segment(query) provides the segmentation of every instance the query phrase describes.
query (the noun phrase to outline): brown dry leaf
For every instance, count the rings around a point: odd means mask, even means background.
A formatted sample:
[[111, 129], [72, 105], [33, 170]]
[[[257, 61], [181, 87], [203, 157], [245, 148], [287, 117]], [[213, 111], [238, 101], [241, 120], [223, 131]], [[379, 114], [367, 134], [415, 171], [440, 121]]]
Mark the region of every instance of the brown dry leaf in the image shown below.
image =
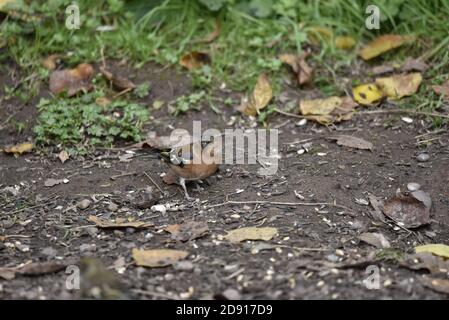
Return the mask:
[[42, 62], [42, 66], [46, 69], [51, 71], [56, 69], [58, 60], [60, 60], [62, 56], [63, 55], [57, 54], [52, 54], [43, 59]]
[[297, 81], [300, 86], [310, 82], [312, 78], [313, 68], [308, 65], [305, 59], [309, 56], [309, 53], [304, 53], [298, 56], [291, 54], [281, 54], [278, 59], [283, 63], [288, 64], [292, 69], [296, 76]]
[[369, 244], [378, 248], [390, 248], [390, 244], [387, 238], [381, 233], [362, 233], [357, 237], [361, 240]]
[[415, 93], [418, 89], [422, 81], [422, 75], [419, 73], [412, 73], [407, 75], [396, 75], [389, 77], [380, 78], [376, 78], [375, 82], [379, 89], [383, 92], [384, 96], [386, 96], [391, 99], [399, 99], [405, 96], [409, 96]]
[[157, 136], [154, 132], [150, 132], [145, 140], [131, 146], [131, 148], [137, 148], [141, 149], [148, 148], [153, 148], [159, 150], [168, 150], [173, 148], [173, 147], [186, 145], [191, 143], [195, 141], [191, 135], [187, 132], [182, 130], [178, 132], [178, 133], [174, 130], [170, 136]]
[[386, 201], [383, 208], [383, 213], [390, 218], [398, 223], [401, 223], [404, 227], [409, 228], [416, 228], [426, 224], [430, 224], [430, 208], [428, 207], [421, 201], [412, 196], [400, 194]]
[[179, 64], [189, 70], [191, 70], [202, 67], [203, 65], [212, 63], [211, 62], [211, 58], [207, 53], [203, 52], [196, 51], [192, 51], [192, 52], [187, 53], [180, 58]]
[[371, 73], [374, 75], [382, 75], [384, 74], [393, 72], [395, 69], [392, 65], [388, 64], [384, 65], [376, 66], [371, 69]]
[[62, 150], [59, 154], [58, 157], [62, 164], [64, 164], [70, 157], [70, 156], [66, 150]]
[[66, 180], [64, 179], [57, 179], [49, 178], [45, 180], [44, 185], [46, 187], [53, 187], [53, 186], [65, 183]]
[[121, 91], [123, 90], [127, 90], [134, 89], [136, 86], [132, 81], [125, 77], [121, 75], [114, 73], [109, 70], [104, 66], [100, 66], [99, 70], [107, 80], [109, 80], [115, 88]]
[[41, 275], [58, 272], [58, 271], [62, 270], [66, 267], [66, 263], [56, 262], [58, 261], [53, 261], [51, 262], [40, 262], [30, 263], [25, 265], [17, 270], [16, 273], [19, 274], [29, 276], [36, 276]]
[[423, 285], [437, 292], [449, 294], [449, 280], [445, 279], [422, 277], [420, 281], [424, 284]]
[[269, 241], [278, 234], [278, 230], [276, 228], [268, 227], [259, 228], [257, 227], [246, 227], [232, 230], [228, 232], [228, 233], [224, 238], [232, 242], [240, 242], [246, 240], [260, 240]]
[[401, 68], [402, 71], [405, 72], [416, 71], [423, 72], [427, 70], [429, 66], [426, 63], [419, 59], [415, 59], [408, 57], [410, 58], [407, 58]]
[[9, 280], [10, 280], [14, 279], [16, 274], [17, 268], [9, 267], [0, 267], [0, 279]]
[[374, 211], [370, 212], [371, 217], [375, 220], [377, 221], [386, 222], [385, 217], [382, 211], [383, 205], [384, 207], [384, 202], [382, 199], [371, 194], [369, 194], [368, 198], [371, 206], [373, 207]]
[[442, 96], [445, 101], [449, 101], [449, 80], [441, 85], [435, 85], [431, 87], [436, 94]]
[[336, 135], [338, 136], [330, 137], [330, 139], [335, 140], [338, 145], [364, 150], [372, 150], [374, 145], [370, 142], [360, 138], [348, 135]]
[[349, 36], [339, 36], [335, 38], [335, 44], [336, 48], [344, 50], [348, 50], [353, 48], [356, 44], [356, 40], [353, 38]]
[[188, 221], [182, 224], [176, 224], [167, 226], [164, 230], [172, 234], [172, 239], [184, 242], [196, 239], [202, 237], [208, 233], [209, 229], [207, 223], [203, 222], [192, 221]]
[[146, 250], [134, 248], [132, 251], [132, 255], [134, 260], [138, 266], [149, 267], [163, 267], [171, 265], [174, 263], [187, 257], [189, 253], [187, 251], [183, 251], [170, 249], [160, 249]]
[[442, 244], [425, 244], [427, 245], [423, 245], [415, 247], [415, 252], [418, 253], [428, 252], [441, 257], [445, 259], [449, 259], [449, 246]]
[[155, 224], [139, 221], [122, 221], [119, 219], [114, 220], [116, 221], [111, 221], [91, 215], [91, 216], [88, 217], [88, 220], [95, 223], [97, 227], [102, 228], [129, 228], [127, 227], [134, 228], [145, 228], [153, 226]]
[[106, 97], [98, 97], [100, 98], [96, 98], [95, 103], [100, 106], [103, 107], [105, 107], [111, 104], [113, 102]]
[[372, 84], [364, 84], [357, 86], [352, 89], [353, 96], [355, 101], [356, 101], [362, 105], [371, 105], [376, 103], [380, 101], [384, 96], [383, 92], [378, 88], [376, 84], [370, 83]]
[[261, 74], [258, 79], [252, 94], [248, 99], [244, 99], [241, 104], [237, 109], [239, 111], [246, 115], [252, 116], [256, 116], [259, 112], [261, 110], [267, 106], [273, 96], [272, 88], [269, 80], [267, 74]]
[[305, 100], [301, 100], [299, 105], [300, 113], [304, 115], [306, 119], [312, 120], [322, 124], [328, 124], [345, 120], [349, 120], [352, 118], [354, 109], [357, 105], [352, 98], [348, 97], [339, 97], [333, 96], [328, 98], [322, 99]]
[[425, 269], [434, 274], [442, 273], [446, 274], [449, 269], [449, 261], [445, 261], [443, 258], [439, 257], [427, 252], [422, 252], [424, 253], [420, 253], [409, 255], [402, 261], [400, 262], [400, 266], [408, 268], [412, 270], [421, 270]]
[[13, 146], [4, 148], [3, 150], [5, 153], [17, 155], [22, 155], [20, 154], [31, 152], [33, 148], [33, 143], [27, 142], [23, 143], [21, 143]]
[[56, 70], [51, 73], [49, 81], [50, 91], [54, 94], [59, 94], [66, 91], [69, 97], [74, 95], [81, 91], [90, 91], [93, 87], [91, 80], [93, 76], [94, 72], [92, 65], [86, 63], [82, 63], [73, 69]]
[[365, 46], [360, 50], [359, 55], [365, 60], [369, 60], [382, 54], [386, 52], [399, 47], [404, 44], [412, 42], [416, 38], [413, 36], [408, 36], [394, 35], [390, 34], [388, 35], [383, 35], [376, 38]]

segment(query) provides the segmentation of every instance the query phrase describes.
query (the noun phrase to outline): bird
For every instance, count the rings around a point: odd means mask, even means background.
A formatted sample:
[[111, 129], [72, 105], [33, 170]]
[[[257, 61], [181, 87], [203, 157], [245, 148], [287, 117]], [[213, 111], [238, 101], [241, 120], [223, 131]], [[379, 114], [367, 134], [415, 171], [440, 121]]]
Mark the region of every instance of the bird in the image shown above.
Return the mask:
[[218, 140], [211, 141], [192, 142], [188, 144], [173, 147], [170, 151], [166, 151], [160, 152], [161, 159], [170, 166], [167, 174], [170, 178], [174, 178], [177, 183], [183, 188], [186, 199], [191, 200], [195, 198], [190, 197], [187, 191], [186, 184], [187, 181], [199, 181], [207, 178], [214, 174], [218, 170], [221, 151], [221, 145], [217, 143]]

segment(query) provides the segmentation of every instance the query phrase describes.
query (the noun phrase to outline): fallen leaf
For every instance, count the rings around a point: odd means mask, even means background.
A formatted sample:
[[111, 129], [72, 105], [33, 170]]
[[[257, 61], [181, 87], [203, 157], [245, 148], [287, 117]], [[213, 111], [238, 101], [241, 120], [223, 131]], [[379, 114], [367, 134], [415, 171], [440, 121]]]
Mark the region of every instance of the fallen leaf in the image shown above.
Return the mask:
[[90, 91], [93, 87], [91, 80], [93, 76], [94, 72], [92, 65], [86, 63], [82, 63], [73, 69], [56, 70], [51, 73], [49, 81], [50, 91], [54, 94], [59, 94], [66, 91], [69, 97], [74, 95], [81, 91]]
[[63, 56], [59, 54], [52, 54], [43, 59], [42, 62], [42, 66], [46, 69], [51, 71], [56, 69], [57, 65], [57, 61]]
[[386, 97], [393, 99], [399, 99], [405, 96], [409, 96], [415, 93], [418, 89], [422, 81], [422, 77], [420, 73], [413, 73], [406, 75], [395, 75], [390, 77], [378, 78], [374, 81], [378, 87], [383, 93]]
[[153, 226], [154, 224], [146, 222], [138, 221], [121, 221], [118, 219], [114, 220], [116, 221], [111, 221], [91, 215], [91, 216], [88, 217], [88, 220], [95, 223], [97, 227], [102, 228], [129, 228], [127, 227], [134, 228], [145, 228]]
[[365, 150], [372, 150], [374, 145], [370, 142], [360, 138], [352, 136], [346, 135], [336, 135], [338, 136], [330, 137], [330, 139], [334, 140], [338, 140], [335, 142], [339, 145], [348, 147], [353, 148]]
[[419, 59], [415, 59], [408, 57], [410, 58], [407, 58], [401, 68], [402, 71], [405, 72], [416, 71], [423, 72], [427, 70], [429, 66], [426, 63]]
[[333, 37], [333, 33], [332, 29], [326, 27], [318, 26], [313, 26], [315, 27], [310, 27], [308, 30], [308, 37], [311, 42], [315, 44], [318, 44], [320, 40], [325, 40], [323, 41], [329, 42]]
[[322, 124], [327, 124], [337, 122], [344, 120], [349, 120], [352, 118], [354, 109], [357, 105], [352, 98], [348, 97], [339, 97], [333, 96], [328, 98], [322, 99], [305, 100], [301, 100], [299, 105], [300, 113], [306, 116], [306, 119], [315, 121]]
[[372, 84], [364, 84], [357, 86], [352, 89], [354, 100], [362, 105], [369, 105], [374, 104], [380, 101], [384, 96], [380, 89], [378, 88], [376, 84], [370, 83]]
[[211, 59], [209, 55], [207, 53], [203, 52], [196, 51], [192, 51], [192, 52], [187, 53], [180, 58], [179, 64], [189, 70], [191, 70], [199, 68], [206, 64], [210, 64], [211, 63]]
[[172, 239], [184, 242], [196, 239], [201, 237], [208, 233], [209, 229], [207, 223], [203, 222], [192, 221], [188, 221], [182, 224], [169, 225], [164, 230], [172, 234]]
[[430, 196], [430, 195], [422, 190], [418, 190], [411, 192], [411, 196], [423, 203], [430, 211], [432, 204], [432, 202]]
[[179, 131], [178, 135], [175, 131], [169, 136], [158, 136], [152, 132], [148, 134], [146, 139], [138, 143], [131, 146], [131, 148], [137, 148], [141, 149], [148, 148], [153, 148], [159, 150], [169, 150], [177, 146], [181, 146], [190, 144], [195, 141], [191, 135], [187, 132], [183, 131]]
[[103, 107], [105, 107], [111, 104], [113, 102], [106, 97], [98, 97], [100, 98], [96, 98], [95, 103], [100, 106]]
[[384, 65], [376, 66], [371, 69], [371, 73], [374, 75], [380, 75], [393, 72], [395, 69], [392, 65], [388, 64], [386, 65]]
[[445, 101], [449, 101], [449, 80], [441, 85], [435, 85], [431, 87], [436, 94], [443, 97]]
[[5, 241], [6, 239], [6, 237], [4, 236], [0, 236], [0, 241]]
[[430, 208], [426, 207], [424, 203], [413, 197], [408, 195], [398, 195], [386, 201], [383, 208], [383, 213], [390, 218], [398, 223], [401, 223], [404, 227], [409, 228], [416, 228], [426, 224], [430, 224]]
[[449, 280], [445, 279], [422, 277], [420, 281], [424, 284], [423, 285], [437, 292], [449, 294]]
[[267, 241], [271, 239], [278, 234], [277, 228], [267, 227], [260, 228], [254, 227], [246, 227], [232, 230], [228, 232], [228, 233], [224, 238], [232, 242], [240, 242], [246, 240], [262, 240]]
[[365, 60], [369, 60], [382, 54], [386, 52], [399, 47], [404, 44], [412, 42], [416, 38], [413, 36], [408, 36], [394, 35], [390, 34], [388, 35], [383, 35], [376, 38], [365, 46], [360, 50], [359, 55]]
[[335, 39], [335, 44], [336, 48], [346, 50], [352, 49], [356, 44], [356, 43], [355, 39], [349, 36], [337, 36]]
[[51, 262], [40, 262], [30, 263], [25, 265], [17, 270], [16, 273], [19, 274], [27, 276], [35, 276], [53, 273], [57, 272], [64, 269], [66, 265], [67, 264], [59, 262], [53, 261]]
[[258, 79], [252, 94], [249, 98], [242, 101], [242, 104], [236, 109], [246, 115], [252, 116], [256, 116], [259, 112], [261, 110], [266, 107], [272, 98], [273, 94], [271, 85], [267, 75], [265, 74], [261, 74]]
[[312, 77], [313, 68], [308, 65], [305, 59], [309, 56], [309, 52], [302, 54], [298, 56], [293, 54], [281, 54], [278, 59], [283, 63], [288, 64], [292, 69], [295, 74], [297, 82], [300, 86], [310, 82]]
[[445, 261], [442, 257], [436, 256], [431, 253], [427, 252], [420, 253], [409, 255], [402, 261], [400, 263], [401, 266], [413, 270], [427, 270], [432, 273], [442, 273], [446, 274], [449, 270], [449, 261]]
[[187, 257], [189, 253], [187, 251], [183, 251], [170, 249], [161, 249], [147, 250], [133, 248], [132, 255], [134, 260], [138, 266], [149, 267], [163, 267], [171, 265], [174, 263]]
[[26, 143], [21, 143], [13, 146], [4, 148], [3, 151], [6, 153], [17, 155], [22, 155], [20, 154], [31, 152], [33, 148], [33, 144], [29, 142], [24, 142]]
[[361, 240], [369, 244], [378, 248], [390, 248], [390, 244], [388, 240], [383, 234], [379, 233], [362, 233], [357, 237]]
[[104, 66], [100, 66], [99, 69], [100, 71], [106, 79], [110, 81], [115, 88], [121, 91], [124, 90], [128, 90], [136, 88], [136, 85], [130, 80], [125, 77], [124, 77], [109, 70]]
[[415, 247], [415, 252], [418, 253], [428, 252], [433, 254], [444, 258], [445, 259], [449, 259], [449, 246], [442, 244], [426, 244], [428, 245], [423, 245]]
[[59, 154], [58, 157], [62, 164], [64, 164], [70, 157], [70, 156], [66, 150], [62, 150]]
[[17, 269], [15, 268], [4, 267], [0, 267], [0, 278], [2, 278], [5, 280], [11, 280], [15, 278], [16, 273]]
[[385, 217], [382, 211], [383, 205], [384, 207], [384, 202], [382, 199], [371, 194], [369, 194], [368, 197], [370, 203], [374, 210], [374, 212], [371, 212], [371, 216], [374, 220], [378, 221], [385, 222]]
[[53, 186], [65, 183], [68, 183], [68, 180], [66, 179], [58, 179], [48, 178], [44, 183], [45, 186], [48, 187], [53, 187]]

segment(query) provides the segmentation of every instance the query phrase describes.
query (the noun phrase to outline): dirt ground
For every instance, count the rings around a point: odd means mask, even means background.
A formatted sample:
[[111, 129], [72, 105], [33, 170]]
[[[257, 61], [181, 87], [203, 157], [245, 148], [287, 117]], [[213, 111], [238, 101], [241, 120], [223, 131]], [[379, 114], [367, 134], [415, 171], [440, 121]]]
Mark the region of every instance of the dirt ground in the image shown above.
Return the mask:
[[[137, 299], [200, 299], [223, 298], [262, 299], [447, 299], [449, 295], [433, 291], [422, 283], [423, 271], [415, 271], [402, 267], [394, 260], [372, 258], [376, 248], [358, 240], [357, 236], [364, 232], [380, 232], [389, 239], [392, 247], [403, 253], [411, 253], [416, 245], [423, 243], [449, 243], [449, 135], [446, 129], [424, 137], [431, 129], [431, 122], [417, 118], [410, 124], [403, 121], [399, 115], [360, 115], [347, 122], [329, 128], [309, 122], [302, 127], [297, 124], [298, 120], [280, 115], [270, 115], [270, 126], [280, 129], [279, 144], [280, 150], [279, 169], [275, 175], [268, 177], [258, 175], [259, 165], [222, 165], [218, 173], [202, 185], [203, 191], [195, 191], [193, 186], [188, 186], [189, 193], [200, 200], [186, 201], [180, 186], [164, 184], [160, 176], [167, 167], [148, 150], [138, 150], [131, 159], [119, 159], [124, 150], [98, 150], [95, 154], [70, 160], [62, 165], [56, 155], [44, 156], [29, 154], [17, 158], [0, 152], [0, 190], [12, 186], [14, 190], [0, 194], [0, 236], [6, 236], [0, 243], [0, 267], [14, 267], [31, 260], [35, 262], [56, 261], [77, 263], [81, 257], [90, 256], [100, 259], [109, 269], [121, 270], [116, 275], [122, 284], [123, 297]], [[384, 198], [394, 196], [398, 188], [404, 191], [409, 182], [419, 183], [422, 189], [430, 194], [433, 202], [431, 223], [412, 232], [374, 221], [369, 213], [373, 210], [366, 202], [369, 194]], [[67, 274], [63, 270], [51, 274], [35, 276], [18, 275], [12, 280], [0, 280], [0, 299], [67, 299], [85, 297], [83, 291], [66, 289]], [[147, 130], [166, 135], [173, 128], [191, 128], [193, 120], [201, 120], [203, 129], [251, 127], [249, 120], [232, 122], [234, 114], [231, 108], [223, 106], [224, 114], [218, 115], [205, 105], [201, 110], [174, 118], [163, 111], [152, 112], [153, 119]], [[191, 90], [188, 79], [171, 70], [149, 65], [136, 74], [136, 82], [145, 79], [151, 83], [151, 94], [141, 101], [151, 106], [154, 99], [170, 100]], [[36, 115], [36, 99], [25, 105], [15, 100], [3, 101], [0, 110], [0, 123], [13, 112], [15, 119], [28, 122], [28, 129], [19, 135], [7, 126], [0, 130], [0, 146], [22, 142], [32, 135], [30, 130]], [[189, 251], [185, 262], [162, 268], [144, 268], [134, 265], [131, 253], [132, 248], [158, 249], [167, 248]], [[250, 226], [276, 227], [279, 235], [267, 242], [249, 241], [233, 244], [221, 238], [229, 230]], [[206, 222], [210, 231], [198, 239], [187, 241], [176, 241], [165, 229], [167, 225], [183, 223], [190, 220]], [[151, 228], [99, 229], [87, 218], [92, 215], [109, 219], [128, 218], [153, 223]], [[341, 146], [325, 138], [338, 134], [350, 134], [374, 143], [374, 151], [359, 150]], [[265, 200], [271, 202], [333, 202], [348, 207], [351, 211], [332, 206], [312, 206], [269, 204], [225, 204], [229, 201]], [[380, 289], [367, 289], [362, 280], [367, 279], [366, 267], [371, 264], [380, 267]], [[171, 203], [175, 210], [164, 213], [151, 211], [151, 205]], [[43, 184], [48, 178], [69, 179], [68, 183], [47, 187]], [[311, 139], [308, 152], [298, 153], [304, 139]], [[418, 162], [416, 156], [425, 151], [431, 158], [425, 162]], [[92, 202], [85, 210], [76, 205], [87, 198]], [[149, 175], [167, 194], [163, 196], [145, 174]], [[13, 80], [4, 72], [0, 84]], [[234, 94], [222, 91], [222, 97]], [[427, 139], [433, 139], [427, 143], [417, 143]]]

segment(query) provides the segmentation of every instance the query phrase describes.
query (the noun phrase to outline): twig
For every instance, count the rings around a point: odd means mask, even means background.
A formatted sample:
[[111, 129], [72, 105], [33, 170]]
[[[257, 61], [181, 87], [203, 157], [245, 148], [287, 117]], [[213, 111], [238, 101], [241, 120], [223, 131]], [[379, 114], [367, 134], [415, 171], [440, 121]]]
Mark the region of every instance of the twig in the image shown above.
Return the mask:
[[136, 175], [138, 173], [136, 172], [132, 172], [128, 173], [125, 173], [117, 175], [111, 176], [110, 179], [112, 180], [116, 180], [118, 178], [132, 175]]
[[449, 119], [449, 115], [439, 114], [440, 113], [426, 112], [409, 110], [401, 109], [393, 109], [389, 110], [380, 110], [364, 111], [360, 111], [355, 114], [379, 114], [398, 113], [411, 114], [429, 116], [435, 117], [439, 117]]
[[351, 209], [347, 207], [342, 205], [338, 205], [334, 203], [319, 202], [315, 203], [311, 202], [278, 202], [266, 201], [257, 200], [253, 201], [227, 201], [219, 204], [211, 205], [206, 208], [211, 208], [223, 206], [229, 204], [239, 204], [243, 205], [248, 204], [259, 204], [264, 205], [262, 204], [276, 205], [297, 206], [331, 206], [343, 209], [352, 212], [352, 210]]
[[150, 175], [145, 172], [144, 173], [147, 177], [156, 187], [161, 193], [163, 196], [165, 193], [162, 189], [153, 179]]
[[300, 119], [306, 119], [307, 117], [299, 115], [298, 115], [291, 113], [280, 110], [276, 108], [273, 110], [278, 113], [283, 115], [292, 117]]
[[135, 88], [130, 87], [128, 88], [127, 88], [113, 96], [112, 99], [114, 100], [120, 96], [127, 93], [128, 92], [134, 89]]

